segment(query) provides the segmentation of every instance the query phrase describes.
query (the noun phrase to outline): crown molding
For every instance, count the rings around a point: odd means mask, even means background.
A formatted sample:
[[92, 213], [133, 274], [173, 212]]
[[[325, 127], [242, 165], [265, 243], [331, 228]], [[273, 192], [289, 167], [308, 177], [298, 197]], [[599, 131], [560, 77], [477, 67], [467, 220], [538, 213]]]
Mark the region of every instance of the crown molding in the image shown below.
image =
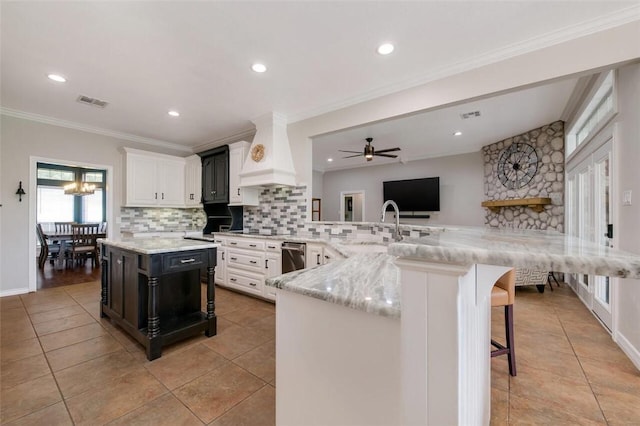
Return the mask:
[[196, 153], [201, 152], [227, 144], [242, 141], [248, 141], [252, 140], [256, 132], [256, 128], [251, 128], [223, 138], [212, 141], [206, 142], [197, 146], [193, 147], [193, 152]]
[[51, 117], [12, 109], [4, 107], [0, 107], [0, 114], [6, 116], [28, 120], [56, 126], [61, 127], [68, 128], [129, 141], [141, 143], [175, 150], [191, 154], [194, 152], [192, 148], [182, 145], [160, 140], [138, 136], [126, 133], [118, 132], [74, 122], [67, 121]]
[[478, 68], [558, 44], [640, 20], [640, 3], [599, 17], [502, 47], [440, 68], [421, 76], [371, 90], [356, 96], [315, 108], [288, 114], [289, 124], [290, 124], [384, 96]]

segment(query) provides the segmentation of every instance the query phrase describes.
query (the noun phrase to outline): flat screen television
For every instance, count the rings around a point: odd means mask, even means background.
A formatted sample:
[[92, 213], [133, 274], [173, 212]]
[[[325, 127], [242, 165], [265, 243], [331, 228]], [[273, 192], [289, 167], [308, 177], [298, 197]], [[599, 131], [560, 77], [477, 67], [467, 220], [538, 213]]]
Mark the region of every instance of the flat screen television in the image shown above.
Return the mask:
[[393, 200], [398, 206], [400, 212], [432, 212], [440, 210], [439, 187], [439, 177], [429, 177], [431, 178], [411, 179], [407, 180], [387, 181], [383, 182], [383, 191], [384, 201]]

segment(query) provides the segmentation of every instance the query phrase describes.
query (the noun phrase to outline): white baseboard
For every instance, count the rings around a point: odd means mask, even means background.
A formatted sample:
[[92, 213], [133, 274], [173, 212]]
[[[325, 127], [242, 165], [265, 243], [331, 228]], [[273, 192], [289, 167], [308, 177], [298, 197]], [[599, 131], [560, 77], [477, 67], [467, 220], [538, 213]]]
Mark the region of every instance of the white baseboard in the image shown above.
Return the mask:
[[0, 297], [12, 296], [15, 295], [26, 294], [30, 292], [29, 288], [27, 287], [23, 287], [25, 288], [12, 289], [8, 290], [0, 291]]
[[640, 351], [635, 347], [629, 341], [624, 335], [619, 332], [616, 332], [615, 340], [620, 347], [630, 359], [636, 367], [640, 370]]

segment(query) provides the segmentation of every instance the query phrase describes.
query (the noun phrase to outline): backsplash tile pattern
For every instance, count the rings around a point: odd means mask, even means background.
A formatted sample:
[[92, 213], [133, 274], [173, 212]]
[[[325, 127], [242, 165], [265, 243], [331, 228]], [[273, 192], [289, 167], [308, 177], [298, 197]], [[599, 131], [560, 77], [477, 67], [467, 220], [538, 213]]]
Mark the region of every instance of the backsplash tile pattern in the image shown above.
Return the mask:
[[204, 228], [206, 221], [206, 214], [202, 208], [152, 208], [130, 207], [122, 207], [120, 211], [121, 221], [120, 227], [122, 231], [139, 232], [156, 232], [182, 230], [195, 230]]
[[245, 206], [243, 214], [243, 226], [244, 232], [256, 232], [263, 235], [289, 235], [296, 234], [304, 227], [307, 220], [307, 209], [306, 186], [290, 187], [277, 186], [265, 188], [259, 195], [259, 206]]

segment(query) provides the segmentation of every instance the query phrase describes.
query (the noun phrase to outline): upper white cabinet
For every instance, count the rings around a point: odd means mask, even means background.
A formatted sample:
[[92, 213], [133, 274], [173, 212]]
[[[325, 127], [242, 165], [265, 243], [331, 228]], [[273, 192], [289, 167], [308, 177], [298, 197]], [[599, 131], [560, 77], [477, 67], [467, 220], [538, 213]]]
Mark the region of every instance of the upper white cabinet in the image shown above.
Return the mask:
[[229, 205], [244, 205], [257, 206], [260, 189], [253, 187], [240, 187], [240, 173], [244, 163], [248, 155], [251, 144], [249, 142], [241, 141], [229, 145]]
[[185, 200], [184, 202], [187, 207], [196, 207], [201, 205], [202, 191], [202, 161], [199, 155], [193, 155], [185, 159]]
[[132, 207], [185, 207], [185, 159], [166, 155], [137, 150], [129, 148], [124, 148], [125, 152], [125, 206]]

